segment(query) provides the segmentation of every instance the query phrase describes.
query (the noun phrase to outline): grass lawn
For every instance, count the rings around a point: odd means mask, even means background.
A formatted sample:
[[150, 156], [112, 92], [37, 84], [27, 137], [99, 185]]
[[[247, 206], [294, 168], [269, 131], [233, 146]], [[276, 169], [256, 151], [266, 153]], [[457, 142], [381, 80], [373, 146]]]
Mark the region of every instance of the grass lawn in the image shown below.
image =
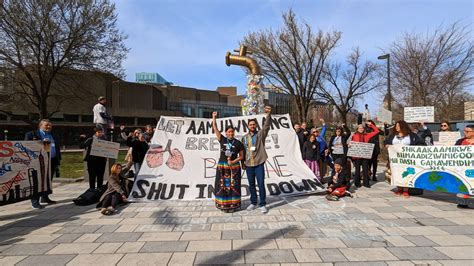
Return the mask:
[[[83, 153], [81, 152], [62, 152], [62, 158], [60, 168], [60, 178], [76, 178], [84, 176]], [[120, 151], [118, 157], [117, 162], [123, 162], [126, 155], [127, 151]]]

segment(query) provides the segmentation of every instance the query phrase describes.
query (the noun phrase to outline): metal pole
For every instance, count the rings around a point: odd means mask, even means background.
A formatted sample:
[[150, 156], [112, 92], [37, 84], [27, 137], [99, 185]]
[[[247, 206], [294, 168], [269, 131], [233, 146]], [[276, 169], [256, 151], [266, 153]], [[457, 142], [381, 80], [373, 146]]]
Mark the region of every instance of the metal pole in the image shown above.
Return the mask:
[[388, 85], [387, 83], [388, 103], [388, 110], [391, 111], [392, 109], [392, 95], [391, 91], [390, 68], [390, 54], [388, 54], [387, 59], [387, 79]]

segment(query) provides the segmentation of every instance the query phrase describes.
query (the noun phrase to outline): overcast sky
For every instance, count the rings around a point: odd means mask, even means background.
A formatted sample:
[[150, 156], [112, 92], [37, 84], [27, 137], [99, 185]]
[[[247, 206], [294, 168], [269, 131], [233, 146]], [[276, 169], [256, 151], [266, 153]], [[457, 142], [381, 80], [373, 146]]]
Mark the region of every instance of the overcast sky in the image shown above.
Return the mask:
[[[291, 7], [299, 18], [307, 22], [312, 26], [326, 31], [339, 30], [343, 33], [334, 57], [335, 60], [343, 60], [350, 52], [353, 47], [359, 46], [366, 60], [375, 60], [378, 55], [405, 32], [432, 32], [437, 26], [459, 22], [473, 26], [474, 1], [466, 0], [317, 0], [283, 0], [279, 1], [247, 0], [232, 1], [228, 0], [116, 0], [119, 19], [119, 26], [129, 37], [126, 43], [131, 50], [124, 64], [128, 81], [134, 81], [136, 72], [157, 72], [167, 80], [179, 85], [204, 89], [214, 90], [219, 86], [237, 86], [239, 93], [244, 94], [246, 81], [245, 74], [240, 67], [225, 65], [225, 53], [237, 47], [239, 42], [247, 32], [271, 28], [280, 28], [282, 23], [281, 14]], [[367, 102], [372, 110], [377, 109], [382, 99], [368, 101], [362, 100], [360, 106]]]

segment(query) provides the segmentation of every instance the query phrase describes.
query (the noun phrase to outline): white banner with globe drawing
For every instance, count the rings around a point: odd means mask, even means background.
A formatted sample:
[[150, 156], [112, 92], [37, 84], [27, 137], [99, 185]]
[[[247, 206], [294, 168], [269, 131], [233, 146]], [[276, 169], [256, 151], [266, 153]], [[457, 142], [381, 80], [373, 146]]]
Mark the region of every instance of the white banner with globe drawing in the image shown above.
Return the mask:
[[389, 147], [389, 158], [392, 177], [391, 181], [393, 186], [410, 187], [440, 192], [457, 193], [474, 195], [474, 146], [413, 146], [393, 145]]
[[[220, 145], [212, 130], [211, 120], [199, 118], [169, 117], [162, 116], [158, 123], [150, 147], [134, 184], [133, 190], [129, 197], [129, 201], [166, 200], [171, 199], [200, 200], [212, 198], [216, 173], [217, 160], [220, 154]], [[303, 161], [298, 140], [292, 126], [289, 115], [272, 115], [271, 128], [266, 140], [266, 149], [268, 156], [265, 166], [265, 182], [268, 195], [291, 195], [309, 193], [322, 189], [319, 182], [315, 180], [315, 176]], [[248, 130], [247, 124], [249, 119], [253, 118], [257, 119], [259, 128], [264, 124], [265, 115], [230, 117], [217, 119], [218, 128], [222, 131], [231, 124], [235, 130], [236, 139], [240, 139]], [[242, 177], [242, 197], [249, 196], [248, 183], [244, 171]]]

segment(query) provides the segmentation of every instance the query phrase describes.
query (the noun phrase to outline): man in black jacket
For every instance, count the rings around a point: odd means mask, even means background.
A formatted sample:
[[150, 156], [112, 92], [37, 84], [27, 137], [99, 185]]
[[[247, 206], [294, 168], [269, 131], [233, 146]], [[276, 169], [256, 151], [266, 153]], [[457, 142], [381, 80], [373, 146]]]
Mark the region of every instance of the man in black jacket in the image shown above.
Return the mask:
[[90, 155], [93, 139], [103, 139], [104, 133], [101, 127], [95, 127], [95, 132], [94, 136], [87, 139], [85, 135], [81, 135], [81, 142], [79, 147], [83, 149], [87, 149], [86, 151], [86, 155], [84, 159], [87, 163], [88, 172], [89, 176], [89, 183], [90, 189], [95, 189], [95, 184], [97, 179], [97, 188], [101, 189], [103, 185], [103, 181], [107, 159], [103, 157], [93, 156], [95, 155]]
[[37, 209], [43, 208], [39, 201], [41, 197], [41, 203], [52, 204], [57, 203], [49, 198], [49, 194], [52, 194], [52, 188], [51, 181], [59, 167], [61, 159], [60, 145], [59, 138], [52, 133], [53, 126], [50, 120], [46, 119], [42, 119], [39, 123], [38, 130], [36, 130], [26, 133], [25, 138], [26, 141], [31, 141], [36, 140], [41, 141], [46, 144], [50, 144], [50, 155], [51, 159], [50, 168], [50, 178], [47, 183], [47, 190], [31, 197], [32, 208]]

